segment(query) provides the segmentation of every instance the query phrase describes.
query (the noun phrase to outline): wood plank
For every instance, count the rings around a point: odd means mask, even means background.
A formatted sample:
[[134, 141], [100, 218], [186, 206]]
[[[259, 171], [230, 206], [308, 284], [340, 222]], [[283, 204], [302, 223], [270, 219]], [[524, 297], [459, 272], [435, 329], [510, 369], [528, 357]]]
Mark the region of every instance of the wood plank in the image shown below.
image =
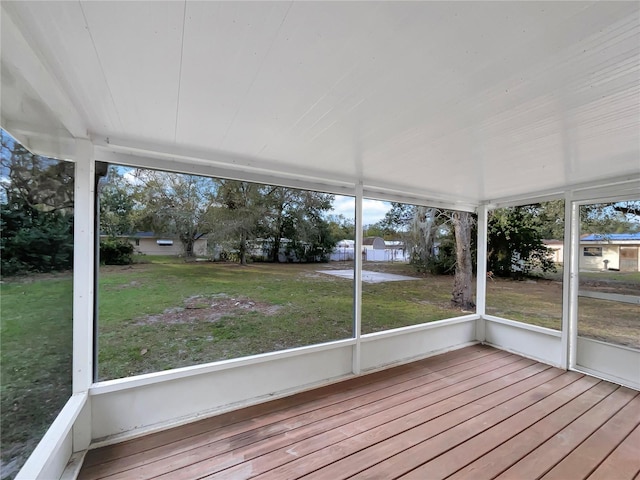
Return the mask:
[[[561, 461], [575, 449], [576, 443], [566, 443], [561, 431], [536, 449], [496, 478], [518, 480], [522, 478], [539, 478]], [[600, 430], [605, 430], [605, 436], [601, 437], [603, 441], [601, 447], [606, 446], [606, 433], [615, 434], [620, 431], [624, 437], [634, 428], [634, 418], [636, 425], [640, 414], [639, 402], [640, 398], [635, 397], [632, 401], [613, 416]], [[588, 436], [590, 433], [587, 425], [587, 430], [582, 433]]]
[[154, 478], [166, 480], [196, 479], [284, 479], [305, 478], [335, 480], [349, 477], [438, 479], [541, 478], [631, 479], [640, 477], [640, 393], [573, 372], [567, 372], [489, 347], [474, 346], [396, 368], [355, 378], [318, 389], [214, 417], [112, 447], [98, 449], [93, 464], [83, 466], [80, 479], [130, 480]]
[[392, 470], [391, 464], [402, 464], [402, 470], [397, 469], [397, 474], [412, 471], [402, 478], [413, 479], [424, 477], [424, 471], [416, 468], [428, 461], [444, 453], [476, 435], [483, 433], [490, 435], [491, 427], [498, 425], [506, 430], [514, 429], [516, 433], [526, 428], [547, 415], [551, 411], [558, 409], [585, 394], [590, 397], [587, 403], [591, 405], [612, 391], [612, 387], [608, 385], [602, 386], [603, 382], [597, 382], [589, 378], [591, 384], [587, 388], [571, 390], [572, 385], [538, 401], [532, 402], [514, 402], [510, 407], [493, 409], [485, 414], [474, 418], [426, 442], [419, 442], [385, 462], [363, 472], [362, 475], [373, 476], [387, 475]]
[[[368, 466], [373, 465], [390, 456], [412, 446], [417, 441], [432, 437], [443, 431], [450, 429], [481, 413], [494, 409], [498, 404], [501, 409], [515, 402], [533, 402], [570, 384], [579, 384], [578, 388], [585, 388], [593, 382], [583, 380], [579, 374], [571, 373], [560, 375], [533, 388], [529, 381], [511, 385], [514, 379], [506, 376], [495, 382], [505, 382], [507, 387], [496, 391], [491, 395], [472, 400], [468, 405], [452, 410], [450, 414], [442, 415], [437, 411], [432, 415], [426, 416], [421, 413], [420, 418], [414, 418], [407, 424], [407, 418], [382, 425], [378, 428], [352, 437], [300, 459], [296, 459], [257, 478], [295, 478], [309, 473], [311, 478], [324, 478], [329, 479], [346, 478], [359, 472]], [[543, 376], [556, 374], [555, 369], [539, 374]]]
[[[517, 462], [561, 430], [564, 426], [553, 421], [553, 413], [551, 415], [489, 452], [449, 477], [450, 480], [461, 480], [471, 478], [475, 480], [487, 480], [495, 477]], [[569, 428], [586, 438], [593, 430], [607, 421], [619, 410], [632, 400], [637, 393], [629, 389], [620, 388], [575, 421]]]
[[[114, 473], [123, 472], [181, 453], [200, 447], [210, 456], [222, 453], [321, 420], [338, 412], [348, 411], [355, 416], [362, 410], [366, 412], [372, 409], [383, 409], [387, 406], [379, 400], [389, 397], [399, 402], [408, 401], [431, 391], [465, 379], [473, 377], [490, 369], [520, 361], [520, 357], [505, 353], [498, 355], [490, 355], [474, 358], [470, 361], [439, 369], [449, 363], [432, 366], [428, 369], [422, 368], [422, 375], [411, 374], [411, 378], [393, 378], [360, 388], [334, 394], [330, 400], [316, 400], [284, 410], [264, 415], [259, 419], [253, 419], [229, 425], [223, 429], [217, 429], [131, 455], [98, 464], [91, 465], [83, 470], [81, 480], [99, 478], [107, 472]], [[126, 475], [132, 476], [138, 474], [132, 471]], [[374, 402], [380, 402], [372, 406], [367, 406]]]
[[[296, 432], [289, 432], [280, 450], [269, 456], [268, 461], [280, 462], [283, 456], [287, 460], [292, 458], [291, 452], [295, 451], [298, 456], [301, 452], [310, 449], [314, 451], [332, 442], [337, 434], [339, 441], [350, 435], [346, 433], [354, 429], [356, 433], [377, 425], [381, 422], [388, 421], [389, 417], [398, 418], [408, 415], [424, 406], [438, 401], [460, 391], [467, 391], [467, 385], [486, 382], [493, 378], [498, 378], [506, 373], [519, 370], [532, 363], [516, 361], [503, 366], [494, 371], [487, 372], [487, 366], [483, 370], [474, 370], [474, 376], [462, 382], [458, 381], [452, 385], [441, 383], [435, 387], [430, 385], [411, 391], [411, 397], [397, 396], [389, 402], [376, 406], [375, 411], [366, 406], [353, 409], [360, 414], [361, 419], [353, 422], [341, 422], [341, 418], [350, 416], [351, 412], [347, 411], [337, 412], [337, 421], [334, 432], [330, 435], [325, 432], [331, 425], [329, 421], [321, 422], [313, 432], [303, 432], [303, 437], [309, 439], [295, 442]], [[195, 465], [188, 470], [193, 476], [216, 472], [225, 467], [224, 458], [215, 457]], [[238, 459], [244, 461], [247, 456], [254, 456], [274, 450], [271, 444], [263, 443], [257, 446], [257, 451], [236, 450], [225, 460], [230, 461], [232, 465], [239, 463]], [[232, 469], [224, 474], [234, 476], [236, 469]], [[255, 472], [259, 467], [257, 463], [253, 467]], [[492, 366], [499, 366], [497, 361]], [[501, 359], [505, 362], [510, 359]]]
[[[595, 382], [584, 377], [576, 381], [574, 376], [566, 378], [566, 374], [552, 381], [503, 404], [496, 405], [479, 415], [467, 415], [446, 429], [438, 429], [433, 432], [431, 425], [425, 425], [430, 428], [416, 428], [407, 435], [395, 437], [379, 444], [366, 448], [349, 458], [326, 468], [311, 477], [328, 479], [333, 477], [342, 478], [347, 477], [341, 471], [350, 475], [373, 476], [383, 478], [390, 475], [394, 478], [400, 473], [396, 467], [392, 473], [378, 472], [364, 469], [384, 462], [389, 467], [403, 464], [404, 458], [387, 459], [410, 449], [412, 454], [419, 455], [419, 458], [428, 459], [467, 439], [507, 417], [547, 397], [555, 400], [553, 396], [560, 396], [562, 401], [575, 396], [592, 387]], [[426, 450], [432, 449], [432, 452], [423, 452], [415, 448], [416, 444], [422, 444], [421, 447]]]
[[[578, 418], [592, 410], [615, 394], [618, 387], [608, 382], [603, 382], [532, 424], [532, 420], [526, 411], [522, 412], [487, 430], [415, 469], [401, 479], [414, 479], [424, 478], [427, 473], [429, 477], [434, 479], [447, 478], [462, 467], [490, 452], [519, 433], [540, 430], [546, 430], [549, 436], [554, 432], [561, 430]], [[632, 399], [628, 396], [621, 398], [616, 398], [614, 405], [617, 411]], [[612, 414], [608, 404], [602, 422], [606, 421]]]
[[[519, 375], [529, 376], [546, 369], [537, 368], [526, 362], [516, 362], [511, 364], [435, 391], [416, 396], [413, 401], [398, 403], [387, 408], [377, 409], [378, 413], [364, 416], [361, 420], [335, 428], [330, 432], [318, 432], [304, 440], [296, 442], [287, 442], [286, 446], [274, 451], [267, 445], [258, 445], [258, 451], [246, 451], [241, 449], [235, 452], [240, 458], [257, 456], [255, 460], [251, 460], [251, 468], [254, 473], [265, 471], [331, 444], [395, 419], [406, 422], [411, 421], [411, 416], [423, 417], [425, 408], [446, 399], [448, 409], [456, 408], [462, 400], [451, 398], [457, 394], [467, 391], [470, 386], [477, 386], [505, 376], [511, 371], [516, 372], [523, 371]], [[194, 466], [188, 470], [195, 475], [210, 474], [220, 470], [221, 459], [213, 458]], [[246, 465], [239, 465], [221, 472], [218, 476], [225, 478], [235, 478], [242, 471], [246, 469]], [[229, 460], [237, 464], [237, 457], [232, 456]], [[271, 453], [260, 456], [264, 448]], [[469, 394], [471, 398], [479, 394], [473, 392]], [[531, 367], [529, 372], [524, 372], [527, 366]]]
[[[595, 431], [591, 436], [582, 442], [570, 453], [543, 477], [548, 480], [557, 479], [565, 479], [569, 473], [575, 479], [588, 477], [597, 467], [629, 434], [632, 430], [640, 424], [640, 397], [636, 397], [636, 400], [631, 402], [625, 410], [620, 412], [619, 421], [611, 421]], [[618, 425], [623, 419], [625, 423], [624, 427]], [[565, 435], [563, 440], [567, 441]]]
[[634, 429], [623, 441], [598, 467], [588, 478], [590, 480], [608, 480], [614, 478], [618, 480], [630, 480], [636, 478], [640, 473], [640, 426]]
[[84, 466], [89, 467], [172, 443], [178, 439], [186, 439], [202, 433], [211, 432], [215, 429], [222, 429], [232, 424], [257, 418], [265, 415], [281, 413], [294, 415], [308, 411], [318, 406], [338, 402], [345, 398], [349, 398], [380, 389], [381, 385], [386, 386], [408, 381], [458, 365], [466, 365], [472, 369], [474, 361], [487, 361], [491, 358], [501, 358], [510, 354], [485, 346], [475, 345], [408, 364], [369, 374], [283, 398], [248, 407], [212, 417], [188, 424], [105, 447], [89, 451]]

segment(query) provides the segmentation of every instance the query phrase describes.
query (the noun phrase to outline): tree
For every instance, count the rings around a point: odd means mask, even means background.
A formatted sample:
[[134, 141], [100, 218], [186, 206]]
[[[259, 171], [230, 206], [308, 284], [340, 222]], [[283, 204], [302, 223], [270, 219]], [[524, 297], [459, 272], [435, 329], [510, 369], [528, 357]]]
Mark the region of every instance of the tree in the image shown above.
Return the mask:
[[255, 240], [263, 228], [263, 220], [267, 212], [264, 195], [264, 185], [234, 180], [217, 180], [218, 187], [216, 195], [216, 203], [217, 207], [214, 216], [216, 220], [218, 239], [231, 239], [231, 245], [237, 250], [240, 264], [246, 265], [251, 240]]
[[139, 188], [127, 180], [117, 167], [110, 165], [106, 179], [101, 180], [99, 187], [100, 227], [101, 233], [113, 238], [134, 233], [137, 229], [140, 220], [139, 216], [142, 210], [139, 199], [140, 195]]
[[640, 231], [640, 201], [627, 201], [623, 202], [595, 204], [584, 205], [580, 208], [581, 226], [582, 233], [598, 234], [623, 233], [629, 233]]
[[454, 228], [456, 244], [456, 263], [452, 296], [452, 303], [456, 306], [463, 309], [470, 309], [474, 307], [472, 285], [473, 273], [472, 250], [472, 240], [471, 238], [473, 227], [475, 223], [473, 216], [468, 212], [453, 211], [451, 217]]
[[539, 215], [538, 205], [529, 205], [496, 209], [491, 212], [488, 221], [487, 269], [494, 274], [502, 277], [514, 276], [519, 277], [528, 275], [536, 269], [546, 272], [555, 270], [555, 266], [550, 257], [548, 248], [542, 242], [544, 229], [543, 216]]
[[339, 215], [327, 215], [325, 218], [328, 224], [331, 236], [339, 241], [344, 239], [355, 240], [355, 224], [353, 219], [348, 219], [341, 214]]
[[392, 228], [389, 224], [384, 222], [382, 219], [381, 221], [371, 224], [363, 226], [363, 235], [366, 237], [380, 237], [386, 240], [393, 240], [398, 236], [398, 232]]
[[296, 201], [291, 203], [285, 213], [285, 221], [279, 235], [289, 240], [286, 251], [299, 261], [311, 262], [318, 261], [326, 261], [331, 252], [340, 238], [332, 236], [329, 224], [324, 218], [325, 212], [331, 209], [334, 197], [333, 195], [312, 191], [295, 190], [290, 194]]
[[275, 262], [279, 261], [282, 239], [288, 239], [287, 249], [295, 258], [301, 261], [314, 261], [318, 258], [326, 257], [339, 239], [333, 237], [328, 223], [323, 217], [326, 211], [330, 210], [334, 199], [333, 195], [310, 191], [280, 187], [266, 187], [267, 191], [265, 197], [267, 212], [264, 226], [266, 238], [271, 242], [271, 259]]
[[193, 175], [138, 169], [134, 174], [140, 184], [140, 202], [143, 208], [140, 213], [140, 220], [139, 225], [144, 228], [148, 228], [158, 233], [177, 236], [183, 245], [186, 258], [193, 257], [194, 253], [193, 248], [196, 240], [211, 232], [214, 227], [212, 211], [216, 205], [216, 197], [217, 185], [212, 179]]
[[[470, 213], [396, 203], [392, 203], [392, 209], [386, 214], [383, 224], [404, 232], [405, 243], [411, 254], [411, 261], [418, 270], [429, 270], [433, 272], [445, 265], [450, 257], [449, 253], [455, 252], [455, 262], [453, 262], [453, 272], [448, 271], [445, 273], [454, 273], [454, 284], [451, 301], [454, 306], [464, 309], [468, 309], [474, 306], [472, 289], [473, 279], [473, 267], [472, 234], [475, 223], [474, 217]], [[456, 249], [448, 249], [452, 242]], [[450, 238], [453, 230], [453, 241]]]
[[[397, 231], [403, 240], [410, 255], [410, 261], [418, 271], [429, 271], [433, 273], [452, 273], [453, 270], [445, 272], [439, 270], [438, 263], [442, 261], [441, 253], [448, 251], [446, 247], [454, 242], [450, 226], [450, 211], [443, 210], [431, 207], [408, 205], [394, 202], [391, 209], [387, 213], [381, 223], [382, 227], [387, 230]], [[439, 248], [445, 244], [445, 249]]]
[[0, 243], [2, 275], [10, 275], [29, 272], [46, 272], [71, 268], [73, 259], [73, 164], [32, 154], [2, 129], [2, 153], [1, 157], [2, 179], [2, 190], [0, 210], [0, 222], [2, 233]]

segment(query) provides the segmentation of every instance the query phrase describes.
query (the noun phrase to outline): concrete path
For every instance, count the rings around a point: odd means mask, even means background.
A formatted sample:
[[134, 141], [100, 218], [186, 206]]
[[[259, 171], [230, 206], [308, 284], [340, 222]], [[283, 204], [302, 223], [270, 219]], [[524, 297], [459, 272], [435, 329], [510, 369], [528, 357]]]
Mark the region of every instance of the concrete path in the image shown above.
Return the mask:
[[[362, 281], [366, 283], [379, 283], [395, 281], [421, 280], [418, 278], [393, 274], [363, 270], [362, 271]], [[354, 272], [351, 268], [347, 270], [320, 270], [316, 272], [320, 273], [327, 274], [343, 278], [350, 279], [354, 279]]]

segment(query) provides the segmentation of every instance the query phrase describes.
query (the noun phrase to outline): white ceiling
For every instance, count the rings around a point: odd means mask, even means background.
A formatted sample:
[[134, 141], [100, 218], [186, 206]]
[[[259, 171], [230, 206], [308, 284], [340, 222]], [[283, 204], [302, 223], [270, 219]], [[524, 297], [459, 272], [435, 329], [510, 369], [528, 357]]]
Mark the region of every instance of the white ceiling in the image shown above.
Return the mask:
[[283, 175], [363, 184], [375, 190], [478, 202], [615, 177], [640, 175], [640, 2], [196, 2], [2, 1], [2, 126], [28, 137], [35, 134], [83, 136], [149, 154], [164, 151], [238, 168], [269, 171]]

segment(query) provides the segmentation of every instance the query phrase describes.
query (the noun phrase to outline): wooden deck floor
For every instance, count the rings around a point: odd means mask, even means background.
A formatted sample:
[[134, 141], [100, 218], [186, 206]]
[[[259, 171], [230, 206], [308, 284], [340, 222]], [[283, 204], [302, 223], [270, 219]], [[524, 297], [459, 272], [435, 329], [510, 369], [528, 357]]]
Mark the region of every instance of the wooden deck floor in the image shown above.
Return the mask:
[[463, 479], [629, 479], [640, 478], [640, 396], [636, 391], [573, 372], [566, 372], [509, 353], [482, 346], [475, 346], [420, 361], [201, 421], [88, 452], [79, 479], [239, 479], [250, 478], [283, 480], [296, 478], [337, 480], [342, 478]]

